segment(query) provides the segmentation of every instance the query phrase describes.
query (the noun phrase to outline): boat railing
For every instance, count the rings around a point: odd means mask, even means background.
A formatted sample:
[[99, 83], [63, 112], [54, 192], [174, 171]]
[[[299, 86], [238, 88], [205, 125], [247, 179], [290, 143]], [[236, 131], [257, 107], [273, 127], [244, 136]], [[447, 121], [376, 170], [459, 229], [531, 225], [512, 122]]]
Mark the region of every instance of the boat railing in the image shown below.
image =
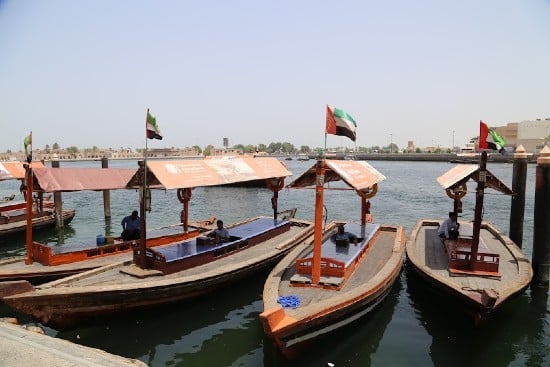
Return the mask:
[[[290, 230], [290, 222], [282, 220], [275, 220], [271, 218], [257, 218], [249, 222], [242, 223], [233, 227], [229, 227], [231, 241], [217, 244], [212, 244], [209, 242], [204, 242], [195, 238], [189, 241], [176, 243], [156, 249], [146, 248], [146, 263], [148, 268], [159, 270], [164, 274], [169, 274], [206, 263], [210, 262], [217, 258], [231, 254], [245, 248], [250, 247], [270, 239], [283, 233]], [[134, 261], [139, 255], [139, 249], [134, 249]]]
[[444, 241], [449, 263], [449, 271], [452, 273], [481, 273], [479, 274], [488, 273], [492, 276], [498, 276], [500, 257], [498, 253], [491, 252], [481, 237], [479, 238], [478, 249], [480, 250], [477, 255], [473, 263], [471, 261], [471, 238], [460, 238], [457, 240], [446, 240]]

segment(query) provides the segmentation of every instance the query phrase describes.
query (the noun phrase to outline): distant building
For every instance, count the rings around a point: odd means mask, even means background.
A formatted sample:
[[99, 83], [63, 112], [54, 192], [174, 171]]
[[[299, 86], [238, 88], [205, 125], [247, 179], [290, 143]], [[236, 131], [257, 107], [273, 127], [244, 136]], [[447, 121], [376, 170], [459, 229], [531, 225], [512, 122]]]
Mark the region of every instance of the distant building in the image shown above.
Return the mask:
[[550, 118], [545, 119], [527, 120], [526, 121], [509, 123], [504, 126], [497, 126], [493, 127], [497, 133], [504, 137], [506, 141], [506, 147], [514, 151], [518, 145], [523, 145], [527, 153], [539, 153], [544, 146], [550, 144]]

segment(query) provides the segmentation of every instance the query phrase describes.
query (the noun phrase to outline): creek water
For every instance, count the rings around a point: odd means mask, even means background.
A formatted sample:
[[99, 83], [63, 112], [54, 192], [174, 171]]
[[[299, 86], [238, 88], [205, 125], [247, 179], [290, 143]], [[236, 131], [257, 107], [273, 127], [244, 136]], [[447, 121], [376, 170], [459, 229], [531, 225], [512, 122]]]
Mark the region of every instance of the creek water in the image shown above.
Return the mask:
[[[45, 327], [46, 334], [123, 356], [139, 359], [153, 366], [326, 366], [331, 363], [337, 366], [550, 366], [550, 305], [546, 291], [529, 289], [508, 303], [483, 324], [476, 326], [447, 300], [439, 297], [405, 269], [388, 297], [378, 308], [362, 319], [312, 344], [293, 360], [287, 360], [280, 356], [264, 334], [258, 316], [262, 309], [261, 292], [268, 270], [244, 282], [233, 284], [217, 292], [193, 300], [110, 318], [69, 331], [58, 331]], [[454, 165], [443, 162], [398, 162], [376, 161], [370, 163], [388, 178], [379, 184], [378, 194], [371, 200], [374, 222], [403, 225], [408, 234], [419, 218], [444, 219], [453, 204], [435, 179]], [[85, 241], [95, 243], [96, 235], [118, 235], [121, 231], [120, 220], [138, 207], [138, 193], [134, 190], [111, 191], [112, 223], [106, 223], [103, 217], [103, 195], [99, 192], [62, 193], [64, 207], [77, 209], [75, 218], [60, 234], [53, 229], [35, 233], [35, 240], [69, 244]], [[269, 190], [255, 188], [212, 187], [194, 189], [190, 205], [191, 219], [220, 218], [227, 224], [257, 215], [272, 215]], [[178, 222], [181, 208], [174, 190], [154, 190], [152, 196], [152, 211], [147, 214], [147, 227], [153, 228]], [[360, 213], [359, 197], [352, 192], [342, 191], [326, 191], [325, 199], [327, 221], [338, 219], [358, 220]], [[313, 220], [314, 190], [282, 190], [279, 195], [279, 210], [297, 208], [296, 218]], [[511, 198], [487, 189], [483, 216], [508, 234]], [[535, 177], [535, 165], [528, 166], [523, 248], [529, 259], [532, 254]], [[24, 236], [0, 241], [0, 258], [24, 254]], [[488, 169], [511, 188], [513, 165], [509, 163], [488, 164]], [[473, 219], [475, 185], [472, 181], [464, 200], [462, 217]], [[314, 161], [284, 161], [295, 177], [313, 165]], [[34, 323], [31, 319], [0, 304], [0, 317], [17, 317], [21, 323]], [[18, 193], [19, 182], [4, 181], [0, 185], [0, 197]], [[100, 162], [61, 162], [62, 167], [101, 167]], [[109, 167], [137, 167], [136, 161], [109, 161]]]

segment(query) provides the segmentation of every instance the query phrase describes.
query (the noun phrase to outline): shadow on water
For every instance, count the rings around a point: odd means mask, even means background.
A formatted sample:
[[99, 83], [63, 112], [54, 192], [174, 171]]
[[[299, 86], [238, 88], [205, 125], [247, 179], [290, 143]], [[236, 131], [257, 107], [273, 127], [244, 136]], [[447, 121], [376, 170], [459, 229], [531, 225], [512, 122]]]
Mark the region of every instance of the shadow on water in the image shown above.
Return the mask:
[[317, 340], [306, 346], [291, 360], [286, 359], [276, 349], [271, 340], [264, 336], [264, 366], [283, 366], [287, 367], [300, 366], [327, 366], [330, 362], [337, 366], [372, 366], [371, 357], [378, 349], [388, 325], [393, 317], [402, 287], [402, 283], [398, 280], [394, 285], [386, 298], [372, 311], [360, 319]]
[[434, 366], [452, 367], [457, 366], [523, 366], [542, 367], [550, 365], [550, 357], [547, 352], [550, 339], [550, 335], [545, 334], [545, 321], [548, 317], [547, 298], [541, 291], [536, 298], [533, 291], [530, 298], [527, 291], [510, 300], [494, 313], [488, 320], [476, 326], [471, 318], [461, 311], [455, 302], [432, 289], [410, 269], [407, 268], [407, 290], [411, 304], [415, 310], [416, 318], [432, 338], [430, 354]]

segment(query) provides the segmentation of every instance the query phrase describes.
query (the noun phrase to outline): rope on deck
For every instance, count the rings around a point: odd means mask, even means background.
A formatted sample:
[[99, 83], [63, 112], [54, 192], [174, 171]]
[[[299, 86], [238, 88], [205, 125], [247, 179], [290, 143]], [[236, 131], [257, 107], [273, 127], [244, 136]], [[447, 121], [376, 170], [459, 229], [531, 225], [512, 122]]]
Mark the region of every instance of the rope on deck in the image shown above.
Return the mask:
[[277, 301], [283, 308], [287, 308], [296, 309], [300, 304], [300, 299], [295, 295], [291, 295], [289, 296], [280, 296]]

